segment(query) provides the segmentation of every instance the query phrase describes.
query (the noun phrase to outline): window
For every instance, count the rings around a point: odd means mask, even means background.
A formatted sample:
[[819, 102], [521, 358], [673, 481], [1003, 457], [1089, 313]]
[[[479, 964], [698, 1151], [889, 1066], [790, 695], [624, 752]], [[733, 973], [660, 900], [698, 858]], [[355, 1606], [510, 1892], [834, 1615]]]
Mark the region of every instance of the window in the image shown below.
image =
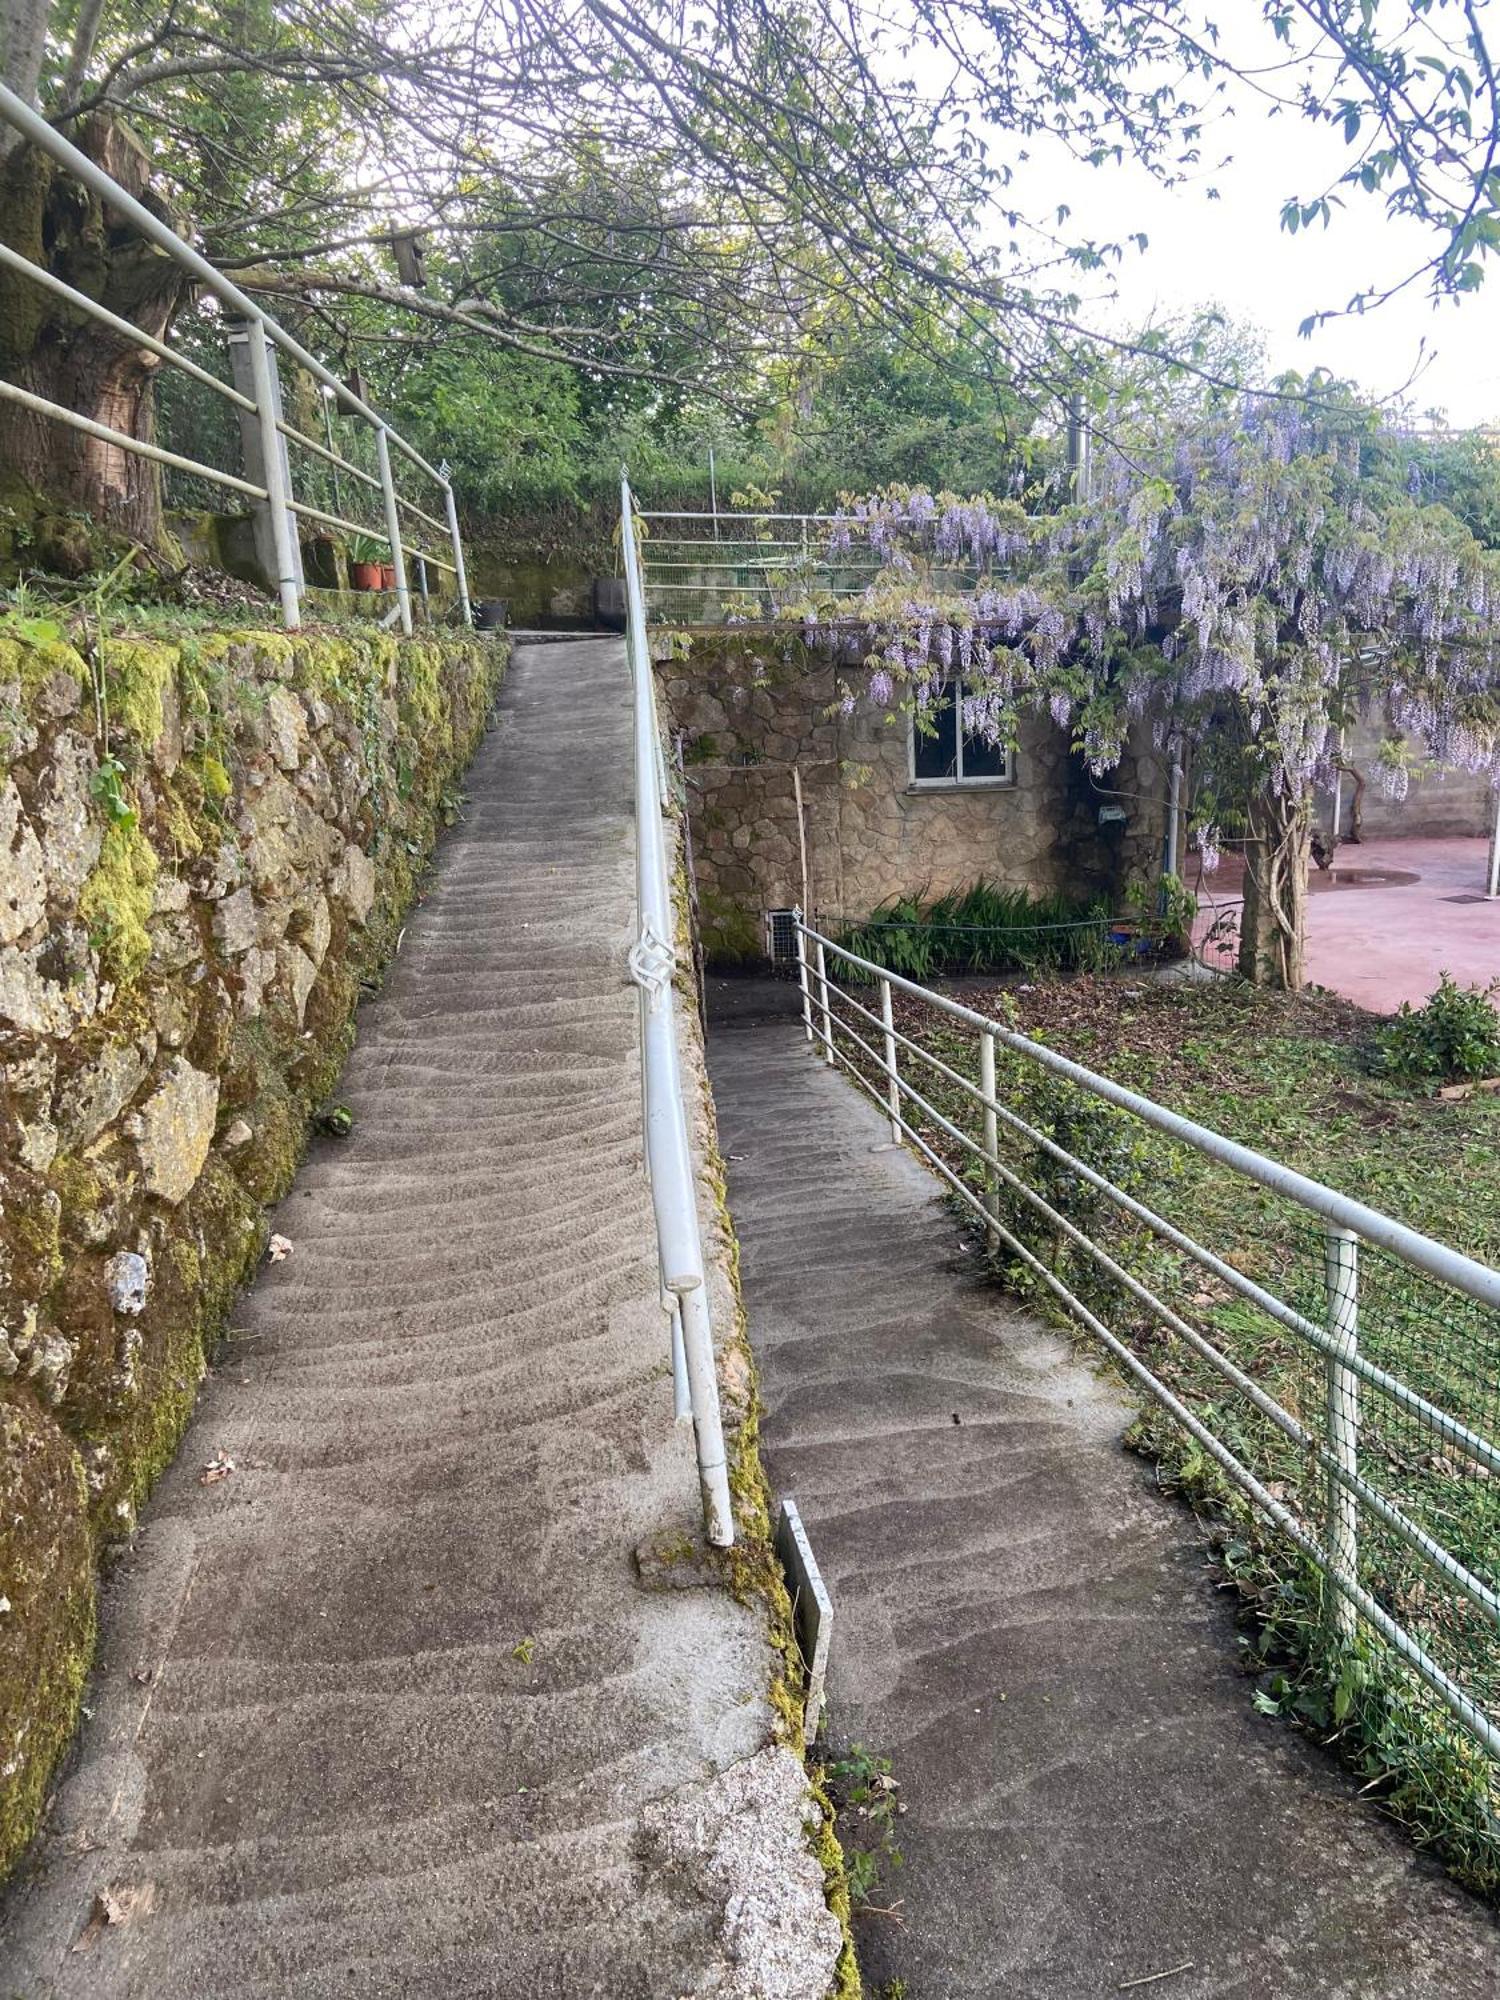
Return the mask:
[[955, 700], [955, 691], [961, 695], [962, 683], [952, 680], [926, 709], [927, 728], [919, 728], [915, 716], [909, 723], [910, 759], [910, 784], [915, 788], [929, 788], [1009, 784], [1014, 782], [1013, 758], [1009, 748], [961, 727], [960, 701]]

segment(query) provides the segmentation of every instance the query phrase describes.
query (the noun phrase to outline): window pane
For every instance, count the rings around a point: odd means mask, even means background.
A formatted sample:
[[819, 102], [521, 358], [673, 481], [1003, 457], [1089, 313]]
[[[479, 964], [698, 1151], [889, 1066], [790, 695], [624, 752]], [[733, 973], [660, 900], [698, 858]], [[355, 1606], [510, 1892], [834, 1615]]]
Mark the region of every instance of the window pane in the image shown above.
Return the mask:
[[914, 762], [915, 776], [918, 780], [951, 779], [956, 778], [957, 718], [951, 689], [945, 689], [941, 695], [929, 703], [925, 713], [928, 724], [935, 726], [935, 734], [922, 729], [913, 720]]
[[966, 730], [963, 735], [963, 776], [967, 779], [990, 778], [1003, 778], [1006, 774], [1006, 749], [1003, 743], [992, 743], [986, 737]]

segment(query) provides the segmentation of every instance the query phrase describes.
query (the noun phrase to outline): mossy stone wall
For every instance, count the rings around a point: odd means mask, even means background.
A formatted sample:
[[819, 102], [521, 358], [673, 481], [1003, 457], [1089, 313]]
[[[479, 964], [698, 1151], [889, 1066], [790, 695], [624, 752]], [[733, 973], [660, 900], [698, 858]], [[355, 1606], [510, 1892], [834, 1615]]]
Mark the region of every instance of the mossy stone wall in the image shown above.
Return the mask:
[[298, 634], [233, 630], [178, 638], [107, 636], [91, 663], [67, 646], [0, 637], [0, 1687], [0, 1874], [12, 1865], [33, 1831], [54, 1765], [72, 1730], [94, 1640], [96, 1560], [124, 1532], [180, 1439], [217, 1330], [263, 1249], [266, 1211], [291, 1182], [311, 1113], [332, 1088], [351, 1040], [360, 988], [380, 967], [481, 732], [506, 658], [503, 643], [475, 638], [401, 640], [375, 630]]

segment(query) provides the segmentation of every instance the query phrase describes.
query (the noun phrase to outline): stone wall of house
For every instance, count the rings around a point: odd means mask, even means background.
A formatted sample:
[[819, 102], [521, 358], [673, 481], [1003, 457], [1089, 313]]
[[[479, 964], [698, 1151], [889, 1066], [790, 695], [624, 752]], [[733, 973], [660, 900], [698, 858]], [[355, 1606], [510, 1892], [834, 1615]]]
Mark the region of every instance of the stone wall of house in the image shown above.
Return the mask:
[[704, 943], [711, 957], [753, 957], [762, 953], [763, 910], [797, 904], [803, 898], [794, 771], [801, 782], [810, 907], [833, 919], [862, 918], [897, 894], [938, 895], [984, 879], [1008, 887], [1119, 899], [1132, 873], [1153, 868], [1159, 855], [1166, 779], [1160, 759], [1145, 745], [1136, 746], [1106, 784], [1092, 781], [1062, 732], [1043, 716], [1023, 722], [1011, 785], [935, 790], [911, 787], [907, 718], [858, 694], [862, 676], [797, 640], [717, 635], [693, 640], [684, 658], [680, 642], [659, 641], [658, 680], [664, 722], [681, 752]]
[[[1389, 797], [1379, 781], [1380, 745], [1384, 738], [1397, 734], [1379, 711], [1361, 718], [1347, 733], [1343, 759], [1365, 779], [1360, 802], [1361, 831], [1366, 838], [1489, 836], [1495, 819], [1495, 794], [1488, 777], [1459, 771], [1417, 767], [1411, 772], [1407, 794], [1402, 800]], [[1346, 773], [1340, 826], [1341, 838], [1348, 839], [1352, 824], [1354, 785]], [[1320, 799], [1320, 819], [1325, 826], [1331, 821], [1332, 797]]]
[[335, 1085], [362, 985], [379, 967], [480, 733], [505, 659], [502, 645], [477, 639], [400, 639], [372, 630], [300, 635], [230, 631], [164, 638], [110, 637], [90, 662], [37, 624], [0, 639], [0, 1585], [0, 1874], [32, 1832], [50, 1770], [71, 1731], [93, 1644], [96, 1555], [125, 1530], [179, 1438], [225, 1310], [263, 1251], [266, 1209], [289, 1185], [312, 1113]]

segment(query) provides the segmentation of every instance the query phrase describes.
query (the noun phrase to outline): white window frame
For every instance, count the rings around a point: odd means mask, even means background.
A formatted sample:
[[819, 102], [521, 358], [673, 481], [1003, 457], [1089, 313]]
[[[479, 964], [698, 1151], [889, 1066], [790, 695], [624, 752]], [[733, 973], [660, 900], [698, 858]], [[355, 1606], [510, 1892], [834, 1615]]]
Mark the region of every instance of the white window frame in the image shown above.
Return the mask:
[[918, 776], [916, 765], [918, 731], [915, 713], [908, 716], [908, 790], [945, 792], [960, 789], [988, 789], [1013, 787], [1016, 783], [1015, 750], [1008, 744], [1004, 749], [1004, 769], [1002, 773], [967, 776], [963, 774], [964, 730], [962, 723], [963, 677], [955, 674], [947, 684], [956, 688], [956, 770], [953, 776]]

